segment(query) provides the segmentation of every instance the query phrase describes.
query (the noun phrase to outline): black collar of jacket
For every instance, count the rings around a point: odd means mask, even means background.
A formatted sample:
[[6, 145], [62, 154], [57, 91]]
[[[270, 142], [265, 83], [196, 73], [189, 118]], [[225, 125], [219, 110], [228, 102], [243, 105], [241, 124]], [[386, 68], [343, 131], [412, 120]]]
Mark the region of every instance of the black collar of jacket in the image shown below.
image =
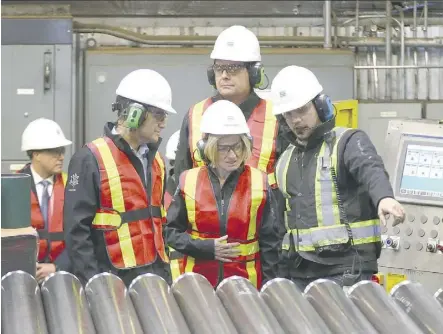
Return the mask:
[[[104, 132], [105, 136], [109, 137], [119, 149], [127, 154], [134, 154], [133, 151], [130, 146], [127, 142], [121, 135], [112, 133], [113, 128], [117, 126], [117, 124], [112, 122], [107, 122], [104, 128]], [[148, 160], [152, 161], [151, 157], [154, 157], [159, 147], [162, 140], [160, 137], [157, 143], [151, 143], [147, 144], [147, 145], [149, 149], [148, 156]]]
[[[287, 140], [296, 147], [301, 150], [305, 150], [313, 148], [317, 146], [324, 141], [324, 137], [326, 133], [330, 132], [335, 126], [335, 117], [327, 122], [321, 124], [317, 126], [309, 138], [307, 144], [303, 145], [298, 142], [295, 135], [289, 128], [285, 122], [284, 127], [286, 130], [284, 134]], [[279, 124], [286, 121], [279, 119]]]
[[[230, 173], [225, 181], [225, 182], [241, 174], [245, 170], [245, 166], [243, 163], [239, 168], [235, 170]], [[216, 168], [209, 165], [207, 165], [207, 166], [209, 173], [218, 178], [218, 175], [216, 171]]]
[[[254, 90], [251, 90], [251, 92], [247, 99], [242, 103], [238, 106], [242, 111], [247, 121], [260, 101], [261, 99], [255, 92]], [[219, 94], [218, 94], [213, 97], [212, 96], [212, 101], [215, 102], [219, 100], [223, 100], [224, 98]]]

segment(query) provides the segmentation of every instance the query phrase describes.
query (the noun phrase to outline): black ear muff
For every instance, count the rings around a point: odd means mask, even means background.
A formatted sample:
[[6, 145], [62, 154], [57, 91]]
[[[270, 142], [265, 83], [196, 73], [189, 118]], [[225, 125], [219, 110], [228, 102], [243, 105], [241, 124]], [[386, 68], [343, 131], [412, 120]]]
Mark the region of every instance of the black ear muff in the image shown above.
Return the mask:
[[264, 72], [264, 68], [262, 64], [259, 62], [257, 62], [252, 64], [252, 65], [248, 67], [248, 72], [250, 84], [252, 87], [257, 88], [263, 85], [265, 76]]
[[208, 138], [202, 138], [196, 143], [197, 149], [195, 153], [194, 151], [194, 159], [198, 161], [202, 161], [206, 164], [209, 164], [209, 162], [204, 152], [205, 150], [207, 139]]
[[322, 122], [326, 122], [330, 120], [334, 117], [334, 108], [331, 100], [328, 95], [323, 94], [319, 94], [312, 100], [317, 111], [319, 118]]
[[209, 84], [215, 88], [216, 87], [215, 74], [214, 70], [212, 65], [207, 68], [207, 76]]

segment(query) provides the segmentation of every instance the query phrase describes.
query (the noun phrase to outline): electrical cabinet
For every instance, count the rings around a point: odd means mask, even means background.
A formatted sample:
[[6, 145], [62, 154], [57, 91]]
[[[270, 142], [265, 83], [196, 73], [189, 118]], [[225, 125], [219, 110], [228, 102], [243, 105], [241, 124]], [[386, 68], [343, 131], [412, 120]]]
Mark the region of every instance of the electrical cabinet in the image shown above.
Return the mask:
[[380, 156], [384, 151], [384, 142], [388, 127], [389, 121], [397, 119], [421, 119], [423, 106], [422, 103], [368, 103], [360, 101], [358, 108], [358, 128], [363, 130], [368, 134], [378, 153]]
[[426, 104], [426, 118], [429, 119], [439, 120], [443, 120], [443, 102], [429, 102], [427, 103]]
[[[72, 87], [72, 28], [72, 21], [65, 19], [7, 19], [2, 19], [2, 55], [1, 59], [2, 73], [1, 101], [2, 113], [1, 131], [2, 135], [1, 157], [2, 163], [2, 172], [10, 172], [11, 166], [24, 164], [29, 160], [25, 152], [21, 152], [21, 137], [24, 130], [31, 121], [42, 117], [54, 120], [60, 125], [66, 137], [73, 140]], [[66, 170], [72, 151], [72, 147], [67, 147], [64, 166]]]
[[333, 104], [335, 110], [336, 116], [336, 125], [338, 126], [352, 128], [358, 128], [358, 100], [345, 100], [343, 101], [334, 101]]

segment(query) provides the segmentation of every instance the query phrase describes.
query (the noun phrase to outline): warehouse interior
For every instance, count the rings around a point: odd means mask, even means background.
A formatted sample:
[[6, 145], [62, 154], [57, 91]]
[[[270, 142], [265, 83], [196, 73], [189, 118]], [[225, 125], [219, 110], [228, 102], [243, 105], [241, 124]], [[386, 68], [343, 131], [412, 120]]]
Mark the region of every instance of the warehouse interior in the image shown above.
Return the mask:
[[[443, 333], [443, 187], [439, 199], [427, 200], [412, 196], [401, 197], [399, 186], [406, 153], [402, 137], [405, 133], [413, 137], [419, 137], [438, 148], [442, 163], [436, 167], [443, 186], [443, 1], [186, 1], [3, 1], [1, 5], [1, 72], [1, 174], [16, 172], [29, 160], [20, 147], [22, 134], [29, 122], [42, 117], [56, 121], [74, 145], [67, 147], [63, 169], [67, 171], [70, 157], [87, 143], [103, 134], [103, 125], [118, 118], [110, 106], [115, 100], [115, 90], [122, 78], [134, 69], [147, 68], [157, 71], [167, 79], [172, 89], [172, 104], [179, 113], [169, 116], [167, 126], [162, 133], [161, 154], [165, 153], [167, 139], [179, 129], [190, 106], [213, 94], [216, 90], [207, 82], [206, 69], [212, 62], [209, 55], [218, 35], [229, 26], [242, 25], [253, 31], [259, 38], [267, 82], [256, 90], [259, 97], [269, 98], [271, 82], [281, 69], [289, 65], [303, 66], [313, 71], [334, 103], [337, 121], [340, 126], [362, 129], [367, 133], [384, 161], [396, 193], [407, 211], [404, 227], [382, 227], [383, 250], [379, 260], [380, 272], [371, 284], [355, 285], [347, 292], [337, 291], [327, 282], [319, 282], [303, 294], [285, 282], [277, 279], [259, 292], [242, 280], [234, 279], [218, 287], [216, 295], [201, 277], [190, 275], [184, 277], [170, 288], [156, 277], [148, 275], [134, 281], [129, 289], [112, 274], [99, 276], [85, 290], [72, 274], [57, 273], [39, 287], [31, 275], [21, 272], [5, 273], [2, 267], [2, 332], [17, 333], [20, 305], [3, 306], [17, 296], [33, 296], [31, 307], [25, 312], [29, 326], [39, 323], [41, 327], [30, 329], [29, 333], [107, 333], [113, 325], [116, 333], [252, 333], [241, 329], [241, 321], [249, 321], [252, 313], [243, 312], [249, 304], [259, 314], [257, 324], [269, 329], [262, 333], [343, 333], [358, 330], [362, 333], [389, 333], [389, 318], [374, 311], [374, 307], [384, 307], [397, 320], [402, 319], [405, 333]], [[295, 319], [302, 319], [303, 307], [311, 315], [289, 332], [287, 326], [294, 325], [290, 315], [282, 311], [286, 306], [292, 308]], [[65, 314], [69, 329], [60, 331], [63, 317], [57, 310], [66, 306], [70, 302]], [[119, 317], [98, 322], [104, 308]], [[210, 317], [214, 327], [197, 327], [204, 317]], [[351, 323], [344, 314], [353, 314], [357, 320]], [[113, 298], [120, 303], [105, 303], [105, 298]], [[55, 291], [64, 291], [63, 297], [55, 297]], [[342, 312], [332, 312], [331, 302]], [[10, 321], [3, 326], [4, 311]]]

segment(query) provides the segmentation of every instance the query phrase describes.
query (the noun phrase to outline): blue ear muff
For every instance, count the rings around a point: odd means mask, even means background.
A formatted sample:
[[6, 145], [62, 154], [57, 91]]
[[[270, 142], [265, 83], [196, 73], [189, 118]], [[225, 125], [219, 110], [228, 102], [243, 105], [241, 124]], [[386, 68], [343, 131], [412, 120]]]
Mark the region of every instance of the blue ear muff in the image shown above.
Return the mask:
[[334, 117], [334, 107], [331, 100], [328, 95], [322, 94], [318, 94], [313, 100], [314, 105], [317, 111], [319, 118], [322, 122], [326, 122], [330, 120]]

